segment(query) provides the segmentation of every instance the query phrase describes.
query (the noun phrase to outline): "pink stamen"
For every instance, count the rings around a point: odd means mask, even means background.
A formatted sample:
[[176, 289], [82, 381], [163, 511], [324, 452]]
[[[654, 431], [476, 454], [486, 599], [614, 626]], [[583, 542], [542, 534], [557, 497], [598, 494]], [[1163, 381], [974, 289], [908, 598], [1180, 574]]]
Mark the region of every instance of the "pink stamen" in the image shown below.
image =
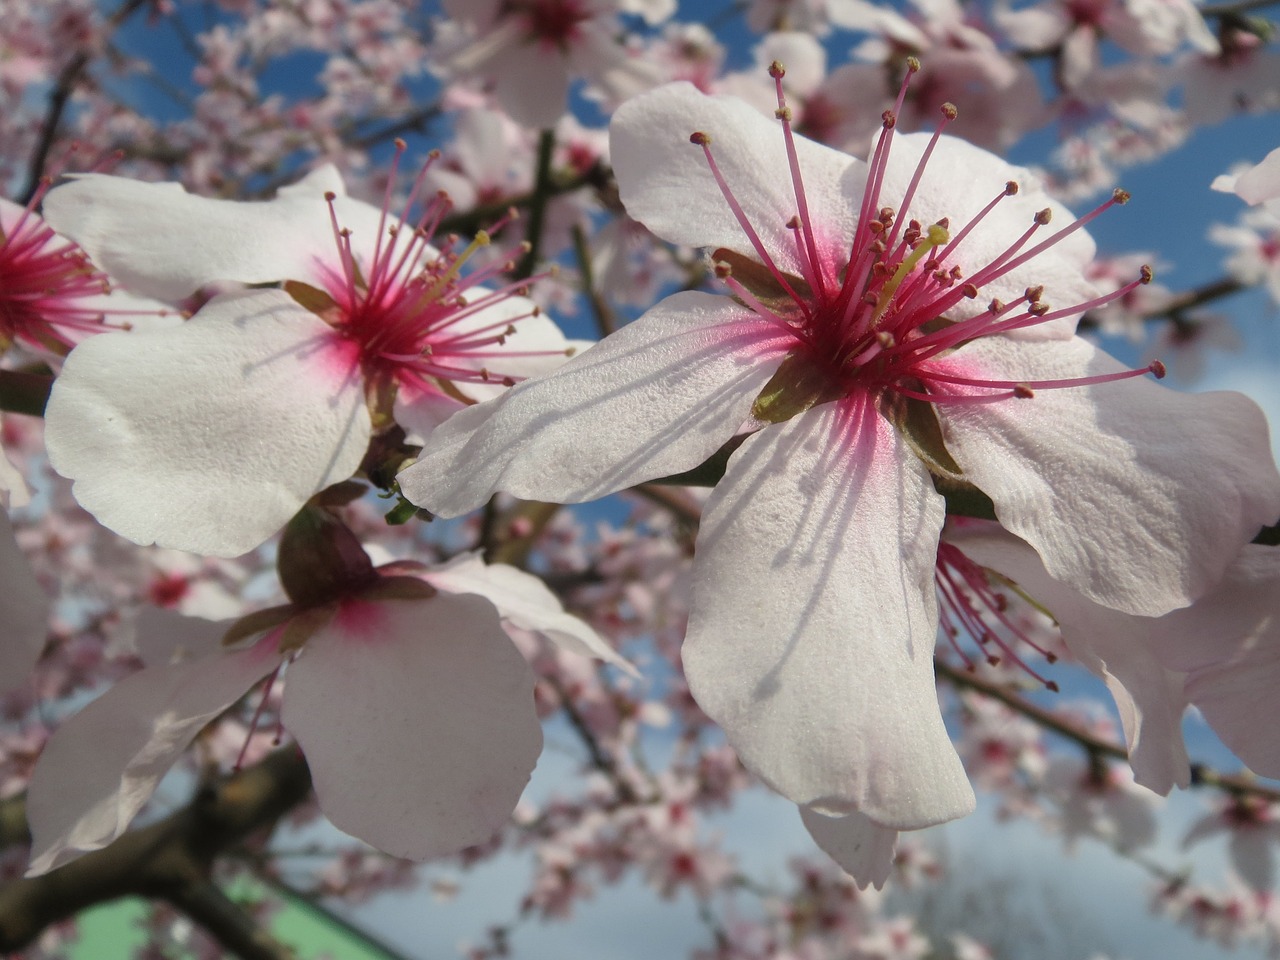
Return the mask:
[[[282, 660], [267, 677], [266, 682], [253, 716], [248, 731], [233, 767], [233, 771], [238, 772], [242, 769], [246, 755], [253, 737], [256, 732], [266, 705], [275, 684], [284, 665]], [[277, 633], [283, 632], [281, 628]]]
[[792, 113], [786, 102], [781, 79], [786, 73], [779, 61], [774, 61], [769, 68], [770, 75], [774, 78], [778, 108], [775, 114], [782, 124], [794, 192], [798, 206], [801, 229], [814, 277], [813, 284], [821, 297], [826, 293], [805, 192], [792, 127]]
[[[1024, 644], [1053, 664], [1057, 658], [1030, 638], [1027, 633], [1006, 615], [1007, 601], [1004, 595], [994, 591], [987, 571], [975, 563], [953, 544], [945, 542], [939, 543], [935, 577], [942, 609], [950, 610], [946, 621], [954, 628], [957, 623], [980, 646], [994, 645], [1005, 658], [1050, 691], [1057, 692], [1060, 687], [1029, 666], [1013, 647], [1017, 643]], [[962, 656], [968, 669], [973, 669], [973, 661], [960, 650], [958, 643], [959, 630], [947, 631], [953, 647]], [[994, 666], [1000, 662], [1000, 657], [987, 652], [983, 657]]]
[[946, 125], [958, 115], [954, 105], [947, 103], [942, 106], [943, 118], [938, 124], [917, 165], [898, 211], [898, 218], [886, 246], [893, 247], [900, 228], [910, 209], [911, 204], [923, 174]]
[[718, 167], [710, 149], [711, 138], [704, 133], [696, 132], [690, 135], [690, 142], [701, 147], [711, 172], [722, 194], [728, 203], [735, 218], [742, 227], [753, 247], [775, 279], [802, 310], [808, 314], [808, 304], [794, 290], [776, 265], [733, 194]]

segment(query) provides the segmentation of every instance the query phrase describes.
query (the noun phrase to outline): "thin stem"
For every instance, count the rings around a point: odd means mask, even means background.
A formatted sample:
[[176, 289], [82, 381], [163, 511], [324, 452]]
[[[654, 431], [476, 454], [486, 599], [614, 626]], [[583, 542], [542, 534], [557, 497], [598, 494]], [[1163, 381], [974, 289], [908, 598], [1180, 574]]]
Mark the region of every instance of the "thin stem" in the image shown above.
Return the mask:
[[515, 272], [516, 279], [526, 279], [533, 274], [539, 259], [545, 223], [546, 206], [551, 196], [551, 164], [555, 142], [555, 132], [549, 129], [542, 131], [539, 137], [535, 181], [530, 207], [526, 237], [530, 248]]
[[[968, 689], [994, 699], [1040, 726], [1077, 743], [1091, 753], [1127, 762], [1129, 758], [1128, 752], [1123, 745], [1099, 736], [1050, 710], [1032, 703], [1007, 687], [935, 658], [935, 674], [960, 689]], [[1192, 785], [1214, 786], [1234, 794], [1251, 796], [1273, 802], [1280, 802], [1280, 789], [1258, 783], [1249, 776], [1222, 774], [1202, 764], [1192, 764]]]
[[[51, 90], [44, 120], [41, 125], [38, 141], [28, 166], [26, 183], [20, 194], [19, 205], [27, 205], [36, 194], [58, 132], [66, 106], [93, 58], [89, 53], [82, 51], [75, 54], [61, 70]], [[150, 0], [126, 0], [107, 20], [103, 39], [109, 38], [114, 31], [137, 10], [147, 4]]]

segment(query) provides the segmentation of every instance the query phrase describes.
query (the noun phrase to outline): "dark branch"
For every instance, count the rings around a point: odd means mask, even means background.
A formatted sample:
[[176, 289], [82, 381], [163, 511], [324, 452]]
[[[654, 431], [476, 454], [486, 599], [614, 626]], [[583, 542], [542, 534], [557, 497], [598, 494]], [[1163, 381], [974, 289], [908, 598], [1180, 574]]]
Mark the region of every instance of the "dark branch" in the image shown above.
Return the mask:
[[10, 953], [27, 947], [45, 928], [91, 906], [129, 894], [167, 900], [191, 915], [227, 948], [250, 960], [269, 957], [278, 960], [284, 953], [238, 952], [245, 933], [241, 924], [207, 925], [225, 911], [225, 905], [216, 905], [207, 889], [213, 860], [250, 835], [270, 826], [310, 794], [310, 774], [296, 746], [275, 752], [255, 766], [202, 787], [186, 807], [152, 825], [126, 833], [107, 848], [87, 854], [43, 876], [17, 879], [0, 888], [0, 953]]
[[[51, 91], [45, 117], [41, 125], [39, 138], [28, 167], [27, 182], [20, 196], [19, 204], [28, 204], [38, 190], [68, 102], [93, 59], [89, 52], [79, 51], [71, 58], [60, 72]], [[137, 10], [147, 4], [151, 0], [127, 0], [108, 18], [104, 35], [104, 41]]]

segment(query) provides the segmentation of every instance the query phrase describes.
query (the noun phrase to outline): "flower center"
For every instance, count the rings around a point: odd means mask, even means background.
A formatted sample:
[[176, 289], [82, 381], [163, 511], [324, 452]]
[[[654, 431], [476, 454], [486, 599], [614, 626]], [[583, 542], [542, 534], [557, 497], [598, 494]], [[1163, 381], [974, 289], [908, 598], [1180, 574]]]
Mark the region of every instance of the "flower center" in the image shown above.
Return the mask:
[[508, 9], [512, 12], [523, 16], [528, 38], [544, 46], [566, 49], [580, 37], [579, 25], [593, 16], [581, 0], [518, 0], [510, 3]]
[[109, 293], [110, 287], [107, 277], [91, 265], [83, 251], [59, 237], [33, 213], [33, 206], [44, 193], [42, 189], [28, 206], [22, 209], [10, 223], [0, 222], [0, 353], [14, 342], [42, 351], [65, 355], [78, 339], [77, 333], [101, 332], [104, 328], [104, 310], [97, 306], [87, 306], [86, 299]]
[[545, 354], [549, 351], [516, 352], [503, 347], [519, 321], [541, 313], [534, 303], [511, 299], [526, 294], [529, 281], [503, 282], [488, 290], [482, 285], [515, 268], [514, 258], [494, 260], [464, 276], [460, 269], [476, 251], [491, 244], [491, 232], [499, 231], [516, 216], [514, 210], [487, 231], [479, 231], [471, 243], [458, 251], [459, 238], [449, 234], [437, 248], [431, 242], [453, 203], [443, 191], [423, 203], [418, 217], [410, 216], [423, 190], [425, 175], [440, 154], [433, 152], [421, 169], [398, 218], [391, 212], [391, 191], [399, 161], [407, 146], [398, 140], [374, 249], [360, 257], [353, 250], [351, 232], [340, 225], [334, 193], [326, 194], [337, 252], [337, 265], [324, 268], [323, 291], [293, 281], [285, 286], [299, 303], [316, 313], [356, 346], [370, 394], [409, 383], [421, 391], [444, 394], [466, 401], [454, 385], [486, 383], [514, 384], [519, 378], [501, 370], [503, 359]]
[[1125, 296], [1153, 277], [1145, 265], [1138, 278], [1111, 294], [1056, 310], [1042, 300], [1043, 287], [1030, 287], [1012, 304], [993, 300], [986, 311], [964, 319], [949, 319], [962, 302], [980, 297], [981, 288], [1030, 262], [1112, 206], [1126, 202], [1129, 195], [1118, 189], [1106, 203], [1041, 240], [1053, 212], [1046, 208], [998, 256], [967, 275], [955, 258], [968, 236], [1003, 200], [1019, 192], [1016, 182], [1004, 183], [991, 201], [956, 231], [946, 217], [926, 226], [909, 217], [914, 197], [945, 126], [958, 115], [955, 106], [944, 104], [939, 122], [897, 207], [881, 202], [896, 121], [919, 61], [911, 60], [894, 109], [884, 112], [882, 129], [871, 159], [855, 232], [848, 250], [834, 250], [814, 229], [797, 154], [791, 113], [782, 90], [783, 67], [775, 61], [771, 68], [798, 212], [785, 224], [793, 235], [800, 276], [784, 273], [756, 233], [715, 162], [707, 133], [695, 132], [689, 140], [703, 149], [710, 170], [765, 270], [727, 251], [716, 251], [717, 275], [753, 312], [796, 337], [795, 363], [785, 364], [757, 401], [754, 412], [759, 419], [778, 423], [817, 403], [868, 390], [881, 399], [887, 393], [931, 403], [982, 403], [1033, 396], [1035, 390], [1095, 383], [1164, 371], [1160, 363], [1112, 375], [1059, 381], [1020, 382], [955, 376], [930, 361], [976, 338], [1000, 334], [1078, 314]]

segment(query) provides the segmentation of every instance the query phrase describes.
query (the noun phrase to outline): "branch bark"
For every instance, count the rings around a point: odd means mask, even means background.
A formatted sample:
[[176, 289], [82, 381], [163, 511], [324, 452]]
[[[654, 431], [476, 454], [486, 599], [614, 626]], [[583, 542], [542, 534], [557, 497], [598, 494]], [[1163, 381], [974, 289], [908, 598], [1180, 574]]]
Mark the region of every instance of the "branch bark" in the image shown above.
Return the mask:
[[209, 877], [215, 859], [252, 834], [270, 826], [309, 795], [311, 783], [307, 764], [295, 746], [272, 753], [257, 765], [201, 787], [189, 805], [152, 825], [128, 832], [108, 847], [88, 854], [43, 876], [17, 879], [0, 888], [0, 953], [17, 952], [32, 942], [46, 927], [87, 908], [128, 894], [166, 900], [196, 921], [229, 951], [248, 960], [279, 960], [290, 955], [251, 925], [251, 919], [212, 886]]

